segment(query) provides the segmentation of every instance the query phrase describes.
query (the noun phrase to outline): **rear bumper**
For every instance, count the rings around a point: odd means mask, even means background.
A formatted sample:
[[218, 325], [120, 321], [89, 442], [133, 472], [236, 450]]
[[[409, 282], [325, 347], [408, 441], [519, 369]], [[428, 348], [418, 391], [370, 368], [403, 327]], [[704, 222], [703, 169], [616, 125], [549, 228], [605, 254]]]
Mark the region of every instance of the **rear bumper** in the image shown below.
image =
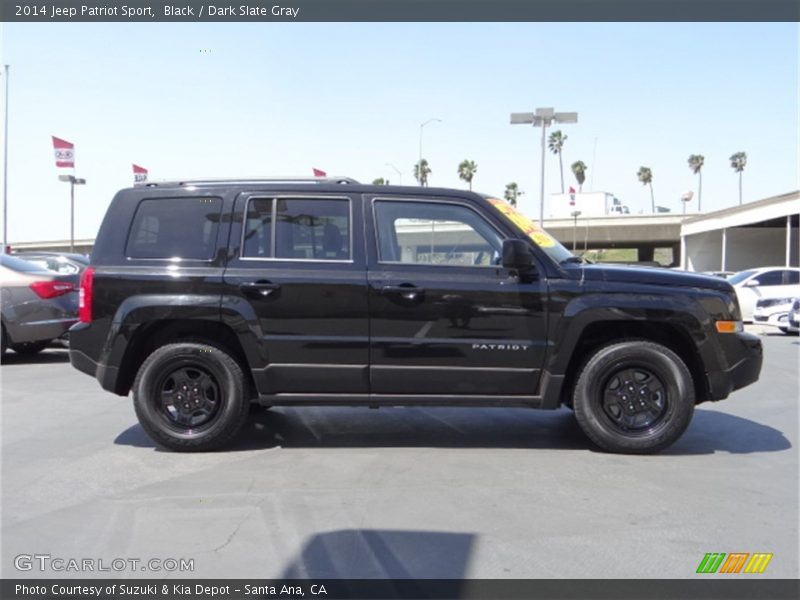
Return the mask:
[[60, 337], [69, 330], [71, 326], [78, 321], [74, 318], [67, 319], [55, 319], [22, 323], [11, 324], [7, 323], [6, 326], [9, 336], [14, 343], [36, 342], [56, 339]]
[[756, 382], [759, 378], [763, 360], [763, 351], [761, 340], [753, 334], [745, 333], [719, 336], [724, 340], [724, 351], [729, 365], [728, 369], [708, 372], [707, 378], [710, 400], [721, 400], [727, 398], [731, 392]]

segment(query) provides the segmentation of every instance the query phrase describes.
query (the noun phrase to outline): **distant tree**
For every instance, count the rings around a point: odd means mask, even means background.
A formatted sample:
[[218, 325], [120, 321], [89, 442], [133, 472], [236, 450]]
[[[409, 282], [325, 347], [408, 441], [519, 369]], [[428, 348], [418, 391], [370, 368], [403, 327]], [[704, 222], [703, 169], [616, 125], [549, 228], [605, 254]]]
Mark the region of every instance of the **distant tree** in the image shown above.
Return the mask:
[[477, 171], [478, 165], [473, 161], [468, 160], [464, 159], [459, 165], [457, 170], [459, 178], [467, 182], [471, 191], [472, 189], [472, 181]]
[[702, 168], [704, 164], [704, 155], [691, 154], [688, 159], [688, 165], [694, 174], [698, 175], [698, 212], [702, 211], [701, 210], [702, 182]]
[[386, 180], [382, 177], [373, 180], [372, 183], [374, 185], [389, 185], [389, 180]]
[[653, 176], [652, 171], [649, 167], [641, 166], [637, 174], [638, 180], [644, 184], [642, 185], [649, 185], [650, 189], [651, 199], [651, 212], [655, 213], [654, 193], [653, 192], [652, 182]]
[[[586, 176], [585, 173], [589, 168], [581, 161], [576, 161], [571, 165], [571, 169], [574, 175], [579, 186], [579, 191], [582, 191], [582, 185], [584, 184]], [[563, 184], [562, 186], [562, 194], [563, 192]]]
[[428, 181], [429, 175], [433, 172], [430, 168], [427, 160], [423, 158], [419, 162], [414, 165], [413, 170], [413, 175], [415, 179], [419, 182], [420, 186], [426, 187], [428, 185]]
[[511, 206], [516, 207], [518, 199], [524, 192], [520, 190], [516, 182], [507, 183], [504, 194], [504, 198]]
[[736, 152], [729, 158], [731, 166], [739, 175], [739, 204], [742, 205], [742, 173], [747, 164], [747, 156], [745, 152]]
[[551, 133], [548, 139], [548, 146], [551, 151], [558, 156], [559, 160], [561, 188], [562, 195], [565, 192], [564, 181], [562, 155], [562, 151], [564, 144], [568, 138], [568, 136], [563, 134], [559, 129]]

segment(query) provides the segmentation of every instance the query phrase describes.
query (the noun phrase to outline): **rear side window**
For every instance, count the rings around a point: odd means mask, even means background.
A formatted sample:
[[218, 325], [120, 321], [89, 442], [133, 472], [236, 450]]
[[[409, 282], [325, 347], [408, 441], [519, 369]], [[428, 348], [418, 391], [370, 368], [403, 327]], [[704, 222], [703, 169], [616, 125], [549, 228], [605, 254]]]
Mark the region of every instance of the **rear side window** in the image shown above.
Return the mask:
[[246, 257], [303, 260], [347, 260], [351, 259], [350, 228], [350, 205], [348, 199], [330, 199], [276, 198], [272, 199], [251, 199], [248, 203], [245, 220], [242, 256]]
[[158, 259], [175, 258], [207, 260], [212, 259], [216, 248], [217, 235], [222, 201], [218, 198], [174, 198], [143, 200], [138, 206], [128, 238], [126, 248], [126, 256], [133, 258], [154, 258]]

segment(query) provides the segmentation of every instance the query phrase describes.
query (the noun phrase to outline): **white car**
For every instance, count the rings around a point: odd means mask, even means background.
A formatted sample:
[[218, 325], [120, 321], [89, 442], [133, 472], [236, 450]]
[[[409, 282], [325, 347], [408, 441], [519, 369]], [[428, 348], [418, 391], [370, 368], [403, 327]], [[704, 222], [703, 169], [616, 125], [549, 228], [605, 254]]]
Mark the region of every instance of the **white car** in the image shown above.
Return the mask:
[[759, 298], [800, 297], [800, 268], [792, 267], [766, 267], [755, 269], [750, 269], [736, 273], [727, 279], [734, 287], [740, 305], [743, 321], [748, 322], [752, 321], [756, 302]]
[[[800, 300], [790, 297], [779, 297], [763, 297], [758, 299], [753, 313], [753, 322], [755, 323], [774, 326], [779, 328], [783, 333], [787, 334], [800, 331], [797, 321], [793, 325], [789, 317], [795, 303], [800, 304]], [[797, 310], [800, 311], [800, 305]]]
[[797, 298], [793, 303], [789, 313], [789, 323], [790, 331], [795, 330], [800, 331], [800, 298]]

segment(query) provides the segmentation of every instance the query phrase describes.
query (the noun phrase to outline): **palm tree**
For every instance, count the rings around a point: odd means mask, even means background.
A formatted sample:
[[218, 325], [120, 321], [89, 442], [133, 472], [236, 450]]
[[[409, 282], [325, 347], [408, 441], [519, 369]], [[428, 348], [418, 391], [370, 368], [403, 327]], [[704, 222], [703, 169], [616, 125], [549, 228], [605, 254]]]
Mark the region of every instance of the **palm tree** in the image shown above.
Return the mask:
[[512, 182], [507, 184], [504, 194], [504, 198], [511, 206], [516, 207], [518, 198], [520, 196], [525, 192], [519, 190], [518, 184], [516, 182]]
[[562, 150], [568, 136], [562, 134], [561, 130], [556, 130], [551, 133], [548, 139], [548, 147], [553, 153], [558, 154], [561, 180], [561, 193], [564, 194], [564, 178], [563, 173]]
[[389, 185], [389, 180], [386, 180], [382, 177], [373, 180], [372, 183], [374, 185]]
[[[589, 168], [581, 161], [576, 161], [571, 165], [571, 169], [574, 175], [579, 186], [579, 191], [582, 191], [582, 186], [585, 181], [585, 173]], [[563, 184], [562, 186], [562, 194], [563, 192]]]
[[655, 207], [653, 190], [652, 185], [652, 178], [653, 180], [652, 170], [648, 167], [641, 166], [637, 174], [638, 180], [644, 184], [642, 185], [649, 185], [650, 189], [651, 197], [651, 209], [652, 213], [655, 213]]
[[731, 166], [739, 175], [739, 204], [742, 205], [742, 173], [747, 163], [747, 156], [745, 152], [738, 152], [731, 155], [730, 159]]
[[428, 184], [428, 178], [432, 171], [430, 168], [427, 160], [423, 158], [419, 162], [414, 165], [413, 170], [413, 174], [415, 179], [419, 182], [421, 186], [426, 187]]
[[698, 175], [698, 212], [701, 212], [702, 179], [702, 174], [701, 170], [704, 164], [704, 156], [691, 154], [688, 159], [688, 165], [694, 174]]
[[472, 190], [472, 181], [477, 171], [477, 165], [474, 161], [470, 161], [465, 159], [459, 164], [458, 169], [458, 174], [459, 178], [465, 181], [469, 184], [469, 189]]

